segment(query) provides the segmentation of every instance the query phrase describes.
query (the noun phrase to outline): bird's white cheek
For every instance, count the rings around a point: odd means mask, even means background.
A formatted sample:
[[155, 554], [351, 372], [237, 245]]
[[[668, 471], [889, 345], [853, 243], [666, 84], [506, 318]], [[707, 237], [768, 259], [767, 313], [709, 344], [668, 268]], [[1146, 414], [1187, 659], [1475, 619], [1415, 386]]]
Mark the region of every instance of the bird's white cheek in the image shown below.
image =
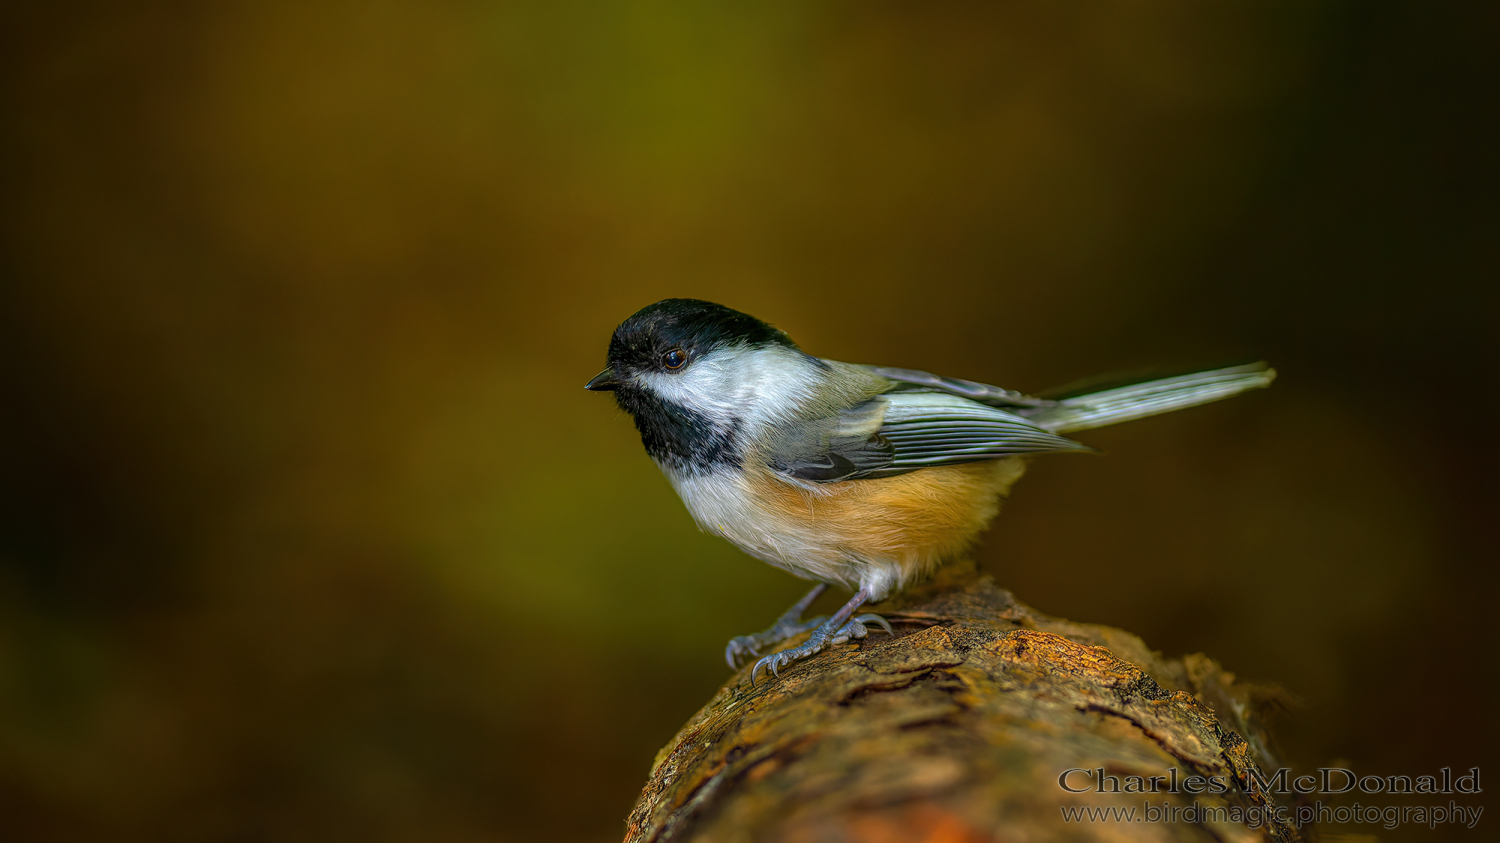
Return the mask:
[[647, 372], [640, 375], [641, 383], [663, 399], [704, 414], [721, 425], [738, 418], [755, 430], [759, 425], [793, 419], [817, 389], [820, 373], [799, 352], [778, 348], [720, 350], [693, 362], [682, 372]]
[[704, 360], [681, 372], [646, 372], [639, 376], [643, 385], [664, 400], [716, 418], [734, 415], [732, 411], [737, 401], [743, 399], [737, 379], [713, 360]]

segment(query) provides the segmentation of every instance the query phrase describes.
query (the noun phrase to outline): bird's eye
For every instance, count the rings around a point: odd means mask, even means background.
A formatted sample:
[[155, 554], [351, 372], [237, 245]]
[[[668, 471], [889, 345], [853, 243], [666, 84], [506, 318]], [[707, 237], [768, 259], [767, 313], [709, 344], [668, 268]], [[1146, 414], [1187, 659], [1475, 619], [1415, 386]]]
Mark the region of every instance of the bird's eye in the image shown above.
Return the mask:
[[684, 350], [675, 348], [666, 352], [662, 358], [662, 363], [664, 367], [670, 370], [677, 370], [682, 368], [688, 360], [688, 355]]

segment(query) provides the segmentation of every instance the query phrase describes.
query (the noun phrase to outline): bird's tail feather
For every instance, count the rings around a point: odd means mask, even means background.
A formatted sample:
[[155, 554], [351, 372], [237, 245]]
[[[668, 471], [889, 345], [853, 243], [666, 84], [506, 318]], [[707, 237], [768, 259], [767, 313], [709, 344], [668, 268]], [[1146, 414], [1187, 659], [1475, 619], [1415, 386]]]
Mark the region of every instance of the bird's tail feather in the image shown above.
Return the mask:
[[1276, 374], [1265, 362], [1245, 365], [1144, 382], [1063, 399], [1027, 414], [1029, 419], [1052, 433], [1065, 433], [1101, 427], [1219, 400], [1250, 390], [1269, 386]]

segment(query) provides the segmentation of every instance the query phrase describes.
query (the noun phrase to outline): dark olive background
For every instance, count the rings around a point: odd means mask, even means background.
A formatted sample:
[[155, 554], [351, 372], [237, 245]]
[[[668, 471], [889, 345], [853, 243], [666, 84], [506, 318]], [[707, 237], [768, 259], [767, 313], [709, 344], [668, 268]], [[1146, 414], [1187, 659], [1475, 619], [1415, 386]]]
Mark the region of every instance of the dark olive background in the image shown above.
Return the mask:
[[[724, 679], [723, 641], [767, 624], [805, 585], [697, 532], [609, 398], [584, 392], [615, 324], [651, 300], [684, 295], [717, 300], [775, 322], [817, 355], [914, 367], [1033, 391], [1107, 371], [1271, 360], [1282, 374], [1270, 392], [1082, 436], [1106, 455], [1040, 459], [978, 551], [985, 569], [1043, 611], [1132, 629], [1169, 654], [1205, 650], [1247, 679], [1279, 683], [1301, 701], [1278, 725], [1294, 764], [1413, 775], [1494, 762], [1497, 299], [1494, 7], [1368, 2], [1017, 4], [758, 3], [746, 5], [435, 2], [147, 3], [51, 3], [0, 12], [0, 196], [0, 819], [10, 840], [595, 840], [616, 838], [654, 752]], [[1356, 826], [1383, 839], [1425, 839], [1425, 832]]]

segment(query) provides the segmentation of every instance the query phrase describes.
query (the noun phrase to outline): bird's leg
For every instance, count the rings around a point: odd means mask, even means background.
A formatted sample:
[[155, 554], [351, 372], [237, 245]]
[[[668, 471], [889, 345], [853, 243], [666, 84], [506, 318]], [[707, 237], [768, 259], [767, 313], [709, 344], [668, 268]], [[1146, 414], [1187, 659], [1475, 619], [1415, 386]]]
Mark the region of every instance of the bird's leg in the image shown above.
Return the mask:
[[869, 633], [865, 623], [873, 623], [883, 627], [888, 634], [893, 634], [890, 626], [882, 617], [872, 614], [851, 617], [870, 596], [869, 589], [861, 588], [846, 604], [815, 629], [807, 641], [797, 646], [772, 654], [761, 659], [752, 668], [751, 679], [752, 685], [756, 673], [763, 667], [779, 679], [779, 668], [822, 651], [832, 645], [863, 638]]
[[760, 656], [763, 649], [775, 646], [795, 636], [814, 628], [824, 621], [825, 617], [820, 616], [804, 622], [800, 617], [829, 586], [825, 583], [820, 583], [812, 588], [807, 594], [780, 616], [772, 626], [762, 632], [733, 638], [726, 647], [725, 658], [731, 669], [738, 669], [741, 664], [752, 657]]

